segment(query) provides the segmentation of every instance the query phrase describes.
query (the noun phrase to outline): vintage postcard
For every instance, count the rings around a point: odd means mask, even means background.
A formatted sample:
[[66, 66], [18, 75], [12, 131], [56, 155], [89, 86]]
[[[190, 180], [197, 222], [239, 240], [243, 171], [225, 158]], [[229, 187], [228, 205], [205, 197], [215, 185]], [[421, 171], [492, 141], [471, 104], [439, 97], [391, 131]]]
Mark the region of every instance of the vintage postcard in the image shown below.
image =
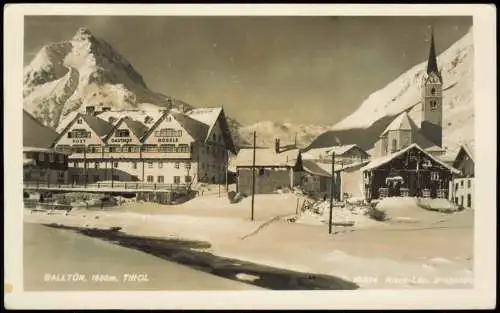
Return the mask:
[[67, 5], [6, 5], [4, 55], [5, 253], [4, 307], [13, 309], [82, 308], [160, 309], [177, 308], [487, 308], [495, 306], [495, 241], [496, 75], [495, 6], [488, 5]]

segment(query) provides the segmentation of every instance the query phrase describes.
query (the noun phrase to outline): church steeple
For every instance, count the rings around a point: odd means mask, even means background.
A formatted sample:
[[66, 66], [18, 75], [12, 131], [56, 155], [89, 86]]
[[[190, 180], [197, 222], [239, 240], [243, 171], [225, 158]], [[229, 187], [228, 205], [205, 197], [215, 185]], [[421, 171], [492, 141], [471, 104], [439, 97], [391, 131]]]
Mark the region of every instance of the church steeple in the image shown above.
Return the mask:
[[440, 79], [441, 80], [442, 80], [441, 75], [438, 68], [437, 62], [437, 58], [435, 49], [434, 38], [434, 29], [435, 28], [431, 27], [431, 34], [430, 47], [427, 66], [427, 74], [429, 75], [432, 73], [436, 74]]

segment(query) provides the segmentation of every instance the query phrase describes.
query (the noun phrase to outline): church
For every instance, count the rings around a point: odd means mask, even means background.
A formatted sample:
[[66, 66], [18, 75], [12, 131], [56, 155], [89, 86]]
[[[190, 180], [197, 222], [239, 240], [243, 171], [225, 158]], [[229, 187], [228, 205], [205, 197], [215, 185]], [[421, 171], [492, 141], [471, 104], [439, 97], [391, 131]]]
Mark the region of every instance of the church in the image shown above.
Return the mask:
[[421, 120], [419, 125], [410, 117], [407, 111], [402, 112], [394, 119], [380, 135], [378, 140], [375, 144], [375, 158], [371, 160], [369, 164], [362, 168], [365, 198], [372, 199], [395, 196], [425, 197], [436, 198], [447, 198], [449, 193], [449, 185], [453, 178], [460, 171], [442, 161], [439, 157], [444, 154], [442, 120], [443, 122], [442, 93], [443, 81], [441, 73], [438, 68], [433, 32], [431, 32], [430, 48], [426, 71], [423, 76], [421, 88], [422, 92], [421, 99]]
[[442, 126], [443, 117], [442, 100], [442, 94], [443, 80], [440, 72], [438, 68], [434, 40], [434, 36], [432, 31], [431, 36], [430, 48], [426, 72], [423, 76], [421, 90], [422, 90], [421, 105], [421, 121], [419, 126], [409, 115], [407, 111], [403, 112], [396, 117], [379, 136], [379, 140], [375, 144], [375, 156], [385, 156], [403, 149], [415, 143], [426, 151], [435, 156], [443, 155], [445, 151], [442, 147], [442, 139], [443, 135]]

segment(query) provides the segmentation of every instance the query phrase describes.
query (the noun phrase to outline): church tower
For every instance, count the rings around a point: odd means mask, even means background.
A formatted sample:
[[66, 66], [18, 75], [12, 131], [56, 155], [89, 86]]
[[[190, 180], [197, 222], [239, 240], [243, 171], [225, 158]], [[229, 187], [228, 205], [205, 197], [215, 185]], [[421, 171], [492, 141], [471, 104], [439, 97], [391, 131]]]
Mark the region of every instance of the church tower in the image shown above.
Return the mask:
[[424, 136], [438, 146], [442, 148], [442, 121], [443, 117], [442, 100], [442, 87], [443, 83], [441, 74], [438, 68], [434, 40], [434, 33], [432, 28], [431, 35], [430, 48], [426, 72], [423, 78], [422, 91], [422, 116], [420, 128]]

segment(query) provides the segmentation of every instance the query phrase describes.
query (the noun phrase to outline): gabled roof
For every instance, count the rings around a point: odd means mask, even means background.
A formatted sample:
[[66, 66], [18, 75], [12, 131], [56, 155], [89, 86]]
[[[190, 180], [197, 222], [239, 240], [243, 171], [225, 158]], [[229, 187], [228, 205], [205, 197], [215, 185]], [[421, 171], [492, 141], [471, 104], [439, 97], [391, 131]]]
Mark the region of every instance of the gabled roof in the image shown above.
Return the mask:
[[404, 112], [397, 116], [387, 127], [381, 134], [381, 137], [390, 131], [399, 130], [407, 130], [411, 131], [414, 127], [416, 127], [415, 123], [413, 122], [406, 111], [404, 111]]
[[393, 120], [380, 136], [381, 137], [386, 135], [389, 131], [402, 130], [411, 131], [412, 139], [413, 143], [415, 143], [421, 147], [425, 149], [429, 148], [434, 149], [440, 149], [433, 142], [426, 138], [412, 118], [408, 115], [407, 111], [404, 111]]
[[365, 171], [380, 167], [381, 166], [388, 163], [397, 157], [405, 153], [411, 149], [417, 149], [424, 153], [428, 158], [432, 160], [446, 168], [452, 172], [457, 174], [461, 172], [448, 164], [433, 156], [418, 145], [414, 143], [414, 144], [410, 145], [403, 149], [394, 153], [388, 155], [373, 159], [371, 162], [360, 170]]
[[317, 163], [312, 160], [303, 160], [302, 162], [304, 171], [312, 175], [324, 177], [331, 177], [331, 170], [329, 171], [326, 170]]
[[[263, 149], [255, 149], [255, 166], [260, 167], [272, 166], [277, 167], [293, 167], [297, 165], [299, 161], [302, 161], [300, 151], [299, 149], [294, 149], [276, 153], [274, 149], [268, 148]], [[240, 149], [234, 162], [234, 166], [239, 167], [251, 167], [253, 160], [253, 149]]]
[[185, 113], [189, 117], [198, 121], [208, 126], [209, 128], [206, 134], [205, 142], [209, 136], [218, 121], [219, 121], [224, 138], [226, 146], [230, 151], [236, 154], [236, 151], [227, 120], [224, 111], [223, 107], [219, 107], [215, 108], [203, 108], [193, 109]]
[[38, 120], [25, 110], [23, 108], [23, 146], [25, 147], [46, 148], [50, 148], [58, 137], [59, 135], [58, 133], [49, 127], [42, 125]]
[[209, 129], [208, 125], [200, 122], [184, 114], [180, 113], [172, 113], [172, 117], [178, 121], [181, 125], [190, 135], [194, 140], [204, 142], [208, 133]]
[[474, 148], [473, 144], [462, 144], [459, 149], [453, 161], [453, 165], [454, 164], [458, 161], [458, 159], [462, 152], [463, 153], [467, 154], [473, 161], [475, 160], [474, 155]]
[[114, 126], [107, 122], [96, 116], [89, 115], [85, 115], [81, 113], [77, 113], [71, 122], [65, 127], [54, 141], [53, 144], [55, 144], [72, 126], [79, 118], [82, 118], [89, 126], [100, 138], [104, 140], [112, 130]]
[[81, 115], [82, 118], [97, 135], [102, 138], [107, 135], [113, 129], [113, 125], [107, 122], [96, 116], [90, 115]]
[[340, 145], [320, 148], [316, 148], [308, 150], [307, 152], [303, 154], [305, 160], [306, 159], [318, 159], [321, 155], [330, 156], [332, 155], [332, 152], [334, 152], [336, 156], [341, 156], [352, 149], [357, 147], [368, 155], [369, 154], [357, 145], [355, 144], [349, 144], [347, 145]]
[[121, 118], [108, 133], [105, 138], [104, 140], [107, 141], [114, 133], [117, 128], [124, 122], [127, 126], [140, 141], [141, 138], [148, 129], [145, 125], [138, 121], [133, 120], [130, 118], [126, 116]]

